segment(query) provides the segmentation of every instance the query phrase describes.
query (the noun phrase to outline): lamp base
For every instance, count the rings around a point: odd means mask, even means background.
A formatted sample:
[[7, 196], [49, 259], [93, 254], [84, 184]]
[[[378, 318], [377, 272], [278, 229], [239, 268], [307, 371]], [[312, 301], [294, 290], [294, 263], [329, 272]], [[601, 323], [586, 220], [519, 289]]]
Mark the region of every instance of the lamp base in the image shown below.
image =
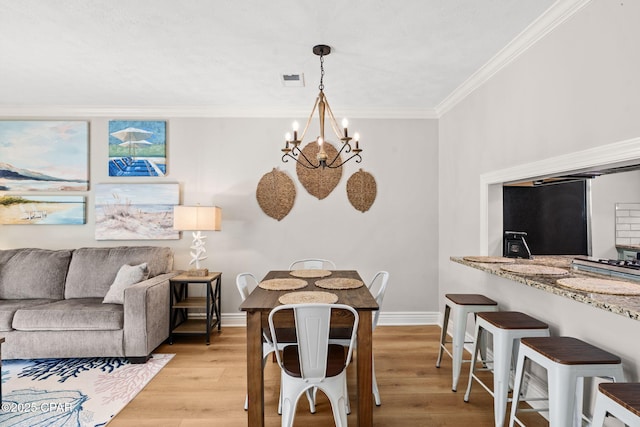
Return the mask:
[[185, 272], [186, 276], [199, 277], [205, 277], [209, 275], [209, 273], [208, 269], [204, 268], [205, 269], [191, 269]]

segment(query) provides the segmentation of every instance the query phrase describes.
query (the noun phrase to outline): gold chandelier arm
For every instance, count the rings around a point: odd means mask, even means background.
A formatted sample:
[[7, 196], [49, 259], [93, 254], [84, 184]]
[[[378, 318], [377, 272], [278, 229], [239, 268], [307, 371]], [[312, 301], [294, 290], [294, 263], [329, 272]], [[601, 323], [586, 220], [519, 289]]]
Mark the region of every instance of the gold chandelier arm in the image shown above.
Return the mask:
[[327, 112], [329, 117], [329, 121], [335, 135], [340, 140], [342, 136], [341, 132], [334, 115], [331, 109], [328, 101], [325, 96], [325, 100], [326, 110]]
[[301, 136], [300, 141], [304, 142], [304, 138], [311, 122], [313, 118], [313, 116], [317, 108], [320, 101], [320, 97], [322, 93], [322, 90], [319, 95], [318, 95], [316, 99], [310, 115], [309, 115], [308, 119]]

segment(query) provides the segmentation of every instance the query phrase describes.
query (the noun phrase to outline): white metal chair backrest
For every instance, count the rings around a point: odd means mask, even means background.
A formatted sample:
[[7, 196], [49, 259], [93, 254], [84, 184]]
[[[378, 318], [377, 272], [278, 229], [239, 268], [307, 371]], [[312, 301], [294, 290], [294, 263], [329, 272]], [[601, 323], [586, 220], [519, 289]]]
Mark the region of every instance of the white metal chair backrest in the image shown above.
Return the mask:
[[[354, 347], [359, 318], [357, 311], [348, 305], [338, 304], [323, 304], [314, 303], [310, 304], [291, 304], [278, 306], [272, 310], [269, 316], [269, 328], [277, 346], [277, 339], [275, 335], [274, 315], [283, 310], [293, 310], [297, 337], [299, 360], [302, 378], [312, 382], [318, 382], [326, 377], [327, 358], [330, 324], [332, 310], [337, 309], [347, 310], [353, 314], [352, 334], [349, 342], [348, 351], [345, 364], [345, 368], [349, 365]], [[280, 353], [276, 352], [276, 357], [281, 368], [283, 368]]]
[[375, 293], [374, 297], [379, 307], [379, 310], [374, 311], [373, 320], [373, 330], [377, 325], [378, 321], [387, 286], [389, 278], [389, 273], [386, 271], [378, 271], [375, 275], [371, 281], [368, 286], [373, 295], [374, 291]]
[[239, 292], [243, 301], [248, 297], [250, 292], [249, 285], [253, 287], [257, 286], [258, 282], [255, 276], [251, 273], [244, 272], [246, 273], [239, 273], [236, 278], [236, 285]]
[[317, 258], [310, 258], [306, 259], [302, 259], [294, 261], [289, 267], [289, 270], [302, 269], [321, 269], [336, 270], [336, 266], [334, 262], [330, 260]]

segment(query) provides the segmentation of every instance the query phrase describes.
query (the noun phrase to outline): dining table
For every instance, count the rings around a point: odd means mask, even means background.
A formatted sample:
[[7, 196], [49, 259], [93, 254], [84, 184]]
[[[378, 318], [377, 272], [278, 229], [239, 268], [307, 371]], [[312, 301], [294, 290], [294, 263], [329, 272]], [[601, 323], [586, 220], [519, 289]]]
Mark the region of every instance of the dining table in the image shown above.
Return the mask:
[[[271, 310], [280, 304], [279, 299], [282, 295], [292, 292], [320, 291], [334, 293], [338, 298], [336, 303], [350, 305], [358, 312], [359, 318], [355, 357], [357, 384], [356, 400], [357, 406], [355, 413], [358, 421], [354, 424], [360, 427], [371, 427], [373, 423], [372, 368], [372, 312], [380, 308], [366, 285], [350, 289], [328, 289], [316, 286], [316, 282], [327, 277], [362, 280], [358, 272], [354, 270], [331, 270], [330, 275], [325, 277], [305, 277], [306, 286], [293, 290], [279, 290], [265, 289], [260, 286], [255, 288], [240, 306], [240, 310], [246, 312], [247, 322], [247, 367], [248, 425], [252, 427], [261, 427], [265, 426], [264, 413], [264, 377], [262, 357], [263, 328], [268, 328], [268, 317]], [[260, 283], [274, 279], [294, 278], [295, 271], [283, 270], [274, 270], [268, 272]]]

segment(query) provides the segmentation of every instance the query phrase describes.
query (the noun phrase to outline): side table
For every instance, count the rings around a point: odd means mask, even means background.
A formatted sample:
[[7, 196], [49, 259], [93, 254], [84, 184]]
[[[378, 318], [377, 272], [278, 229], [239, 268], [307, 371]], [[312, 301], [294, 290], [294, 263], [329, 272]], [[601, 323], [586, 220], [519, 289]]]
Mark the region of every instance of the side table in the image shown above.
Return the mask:
[[[188, 334], [195, 335], [204, 334], [206, 338], [206, 344], [210, 345], [210, 333], [213, 327], [217, 325], [219, 332], [221, 328], [221, 272], [213, 272], [206, 276], [201, 277], [181, 274], [170, 279], [170, 317], [169, 344], [173, 344], [173, 336], [177, 334]], [[206, 297], [199, 297], [189, 296], [189, 284], [204, 284]], [[206, 319], [195, 319], [189, 317], [190, 310], [194, 312], [201, 312], [205, 310]]]

